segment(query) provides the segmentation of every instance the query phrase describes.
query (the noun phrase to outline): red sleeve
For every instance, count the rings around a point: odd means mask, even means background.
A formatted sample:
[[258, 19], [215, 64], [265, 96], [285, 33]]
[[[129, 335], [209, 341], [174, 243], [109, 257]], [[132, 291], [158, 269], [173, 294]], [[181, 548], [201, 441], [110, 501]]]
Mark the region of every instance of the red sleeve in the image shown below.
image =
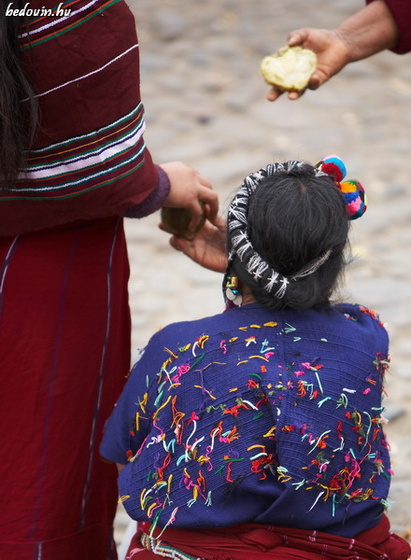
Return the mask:
[[[399, 32], [399, 43], [391, 50], [398, 54], [404, 54], [411, 51], [411, 0], [384, 0], [391, 12], [396, 22]], [[367, 5], [374, 0], [366, 0]]]
[[144, 202], [158, 186], [158, 171], [144, 142], [143, 134], [145, 129], [144, 108], [140, 99], [139, 68], [139, 50], [133, 14], [123, 0], [72, 0], [67, 9], [55, 8], [56, 0], [31, 0], [30, 9], [51, 10], [42, 18], [28, 18], [20, 37], [24, 69], [34, 88], [40, 108], [40, 124], [34, 144], [28, 153], [26, 166], [21, 172], [16, 186], [0, 192], [0, 235], [12, 235], [52, 227], [79, 220], [89, 220], [124, 214], [128, 209]]

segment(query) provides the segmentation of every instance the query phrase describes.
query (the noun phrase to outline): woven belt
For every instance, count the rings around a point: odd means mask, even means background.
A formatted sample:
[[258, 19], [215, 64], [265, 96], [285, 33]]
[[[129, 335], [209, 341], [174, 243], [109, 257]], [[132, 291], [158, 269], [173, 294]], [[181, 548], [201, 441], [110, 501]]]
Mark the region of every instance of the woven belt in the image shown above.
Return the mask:
[[175, 548], [171, 547], [162, 541], [143, 533], [140, 540], [142, 546], [146, 549], [152, 552], [157, 555], [165, 558], [169, 558], [173, 560], [206, 560], [199, 557], [194, 557], [190, 555], [184, 553]]

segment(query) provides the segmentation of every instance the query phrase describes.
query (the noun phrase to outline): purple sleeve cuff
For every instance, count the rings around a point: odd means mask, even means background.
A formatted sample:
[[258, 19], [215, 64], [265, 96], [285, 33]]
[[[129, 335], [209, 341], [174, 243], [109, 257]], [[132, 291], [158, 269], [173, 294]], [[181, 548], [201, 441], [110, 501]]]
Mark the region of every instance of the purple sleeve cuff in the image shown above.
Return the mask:
[[161, 208], [170, 191], [170, 182], [168, 176], [164, 170], [157, 165], [156, 167], [158, 172], [158, 181], [154, 190], [139, 204], [128, 209], [124, 215], [125, 217], [132, 218], [143, 218], [153, 213]]

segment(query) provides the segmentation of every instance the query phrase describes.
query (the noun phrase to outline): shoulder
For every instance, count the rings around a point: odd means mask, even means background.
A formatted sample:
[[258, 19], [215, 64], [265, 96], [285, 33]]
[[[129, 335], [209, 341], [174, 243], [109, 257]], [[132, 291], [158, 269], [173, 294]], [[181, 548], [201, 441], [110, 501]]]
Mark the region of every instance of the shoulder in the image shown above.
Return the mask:
[[359, 304], [341, 303], [336, 305], [332, 308], [339, 314], [347, 319], [357, 323], [370, 323], [377, 324], [381, 328], [385, 328], [383, 323], [377, 311], [371, 309], [366, 306]]
[[380, 352], [385, 354], [388, 350], [388, 336], [387, 331], [376, 312], [362, 305], [347, 303], [339, 303], [327, 308], [306, 310], [308, 311], [289, 312], [286, 314], [287, 320], [294, 328], [291, 337], [291, 343], [296, 336], [311, 343], [316, 340], [326, 341], [340, 351], [366, 352], [371, 351], [371, 353]]
[[377, 338], [380, 342], [384, 341], [388, 342], [388, 334], [385, 326], [377, 312], [363, 305], [343, 303], [335, 306], [334, 310], [339, 314], [341, 326], [344, 332], [351, 332], [352, 336], [356, 336], [368, 338], [373, 337]]

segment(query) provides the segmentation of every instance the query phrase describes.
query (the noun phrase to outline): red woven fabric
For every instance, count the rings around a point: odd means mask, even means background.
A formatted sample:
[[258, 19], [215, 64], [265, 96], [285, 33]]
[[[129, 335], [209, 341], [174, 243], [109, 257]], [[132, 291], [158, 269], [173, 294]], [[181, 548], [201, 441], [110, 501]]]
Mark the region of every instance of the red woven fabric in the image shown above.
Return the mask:
[[0, 332], [1, 412], [0, 433], [1, 449], [0, 472], [0, 558], [6, 560], [114, 560], [116, 555], [112, 534], [112, 523], [117, 503], [117, 473], [114, 465], [103, 462], [98, 452], [103, 426], [120, 392], [128, 372], [130, 325], [126, 286], [129, 270], [121, 219], [107, 219], [18, 237], [0, 237]]
[[[246, 524], [235, 527], [216, 530], [193, 531], [181, 529], [167, 529], [160, 535], [162, 529], [155, 529], [154, 536], [158, 535], [163, 543], [195, 558], [205, 558], [211, 560], [250, 560], [250, 558], [264, 558], [268, 560], [354, 560], [405, 560], [410, 556], [410, 546], [404, 539], [390, 533], [388, 519], [384, 516], [377, 526], [360, 534], [354, 540], [325, 533], [280, 527]], [[143, 549], [140, 544], [141, 533], [149, 531], [149, 524], [139, 524], [139, 530], [133, 538], [129, 548], [127, 560], [153, 560], [159, 556]]]

